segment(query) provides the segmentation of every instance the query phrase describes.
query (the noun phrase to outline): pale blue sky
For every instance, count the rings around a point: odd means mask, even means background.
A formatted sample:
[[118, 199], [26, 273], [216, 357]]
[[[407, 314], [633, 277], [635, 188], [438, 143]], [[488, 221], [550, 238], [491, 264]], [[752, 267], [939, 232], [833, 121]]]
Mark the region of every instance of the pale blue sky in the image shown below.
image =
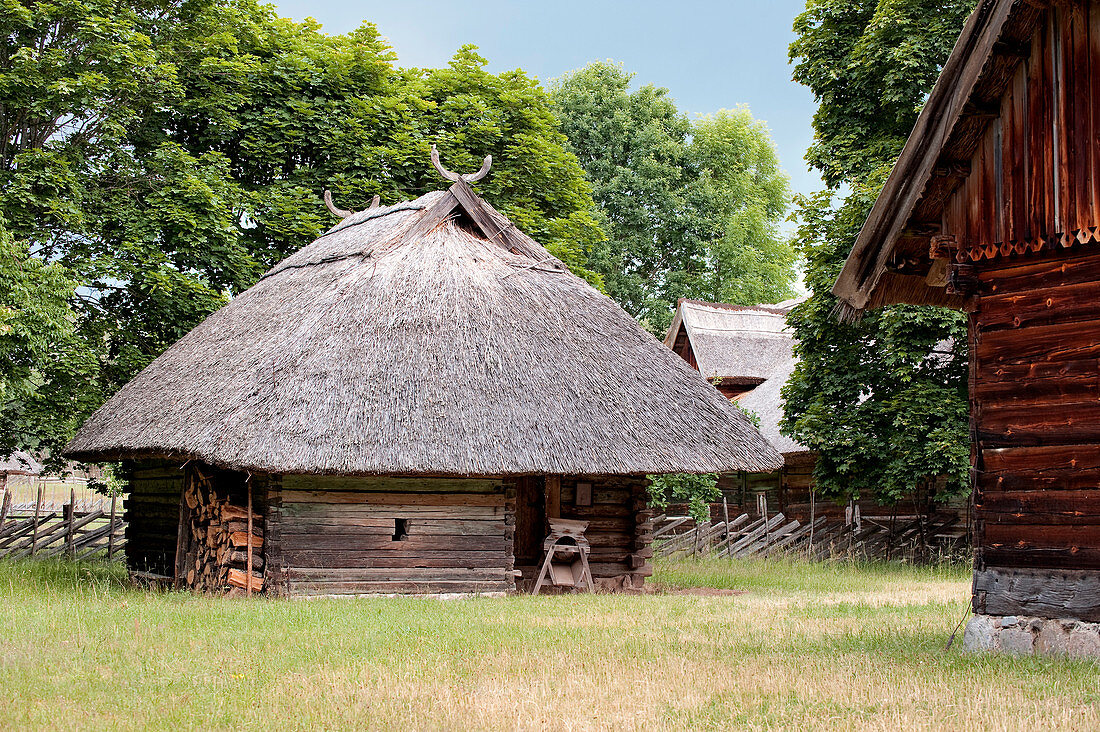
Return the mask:
[[808, 193], [821, 187], [820, 177], [808, 171], [802, 157], [812, 138], [813, 98], [805, 88], [791, 81], [787, 53], [793, 18], [805, 7], [805, 0], [770, 0], [718, 2], [665, 2], [612, 0], [521, 2], [513, 0], [419, 1], [283, 0], [274, 4], [281, 15], [301, 20], [309, 15], [323, 24], [326, 33], [345, 33], [365, 21], [373, 22], [394, 48], [401, 66], [432, 67], [445, 65], [457, 48], [466, 43], [476, 44], [494, 72], [520, 67], [544, 82], [598, 59], [612, 59], [636, 74], [635, 82], [668, 87], [681, 110], [694, 115], [747, 103], [756, 117], [768, 122], [795, 192]]

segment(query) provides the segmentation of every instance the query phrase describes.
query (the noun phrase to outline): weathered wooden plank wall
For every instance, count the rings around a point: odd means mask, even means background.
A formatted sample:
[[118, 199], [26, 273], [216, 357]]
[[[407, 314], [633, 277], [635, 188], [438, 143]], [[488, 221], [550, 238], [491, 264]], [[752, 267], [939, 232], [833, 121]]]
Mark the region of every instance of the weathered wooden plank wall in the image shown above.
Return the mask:
[[1100, 2], [1077, 2], [1049, 9], [1037, 24], [1030, 45], [996, 106], [987, 111], [992, 118], [969, 161], [954, 161], [969, 174], [951, 193], [943, 212], [942, 233], [956, 235], [965, 259], [976, 260], [1100, 241], [1096, 227], [1100, 224], [1100, 159]]
[[[648, 480], [641, 476], [611, 476], [607, 477], [564, 477], [561, 482], [561, 518], [590, 521], [586, 536], [591, 544], [590, 567], [598, 585], [613, 587], [625, 581], [640, 587], [643, 577], [653, 574], [649, 560], [652, 556], [652, 514], [648, 508], [646, 495]], [[577, 483], [591, 484], [591, 506], [577, 505]]]
[[514, 494], [498, 479], [390, 478], [362, 478], [323, 476], [282, 476], [276, 504], [268, 507], [269, 525], [278, 525], [277, 548], [267, 558], [273, 568], [279, 567], [281, 592], [298, 595], [381, 593], [503, 592], [514, 589], [513, 566]]

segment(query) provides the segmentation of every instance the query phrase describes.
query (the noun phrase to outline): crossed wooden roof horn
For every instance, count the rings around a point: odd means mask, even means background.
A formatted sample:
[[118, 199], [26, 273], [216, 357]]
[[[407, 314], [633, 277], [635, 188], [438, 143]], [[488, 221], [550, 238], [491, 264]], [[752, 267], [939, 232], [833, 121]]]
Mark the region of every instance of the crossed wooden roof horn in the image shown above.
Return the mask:
[[[431, 150], [431, 162], [440, 175], [445, 179], [456, 183], [462, 181], [468, 183], [475, 182], [485, 177], [489, 171], [492, 163], [492, 155], [486, 156], [481, 167], [477, 172], [469, 174], [460, 174], [447, 170], [441, 165], [437, 148], [433, 143]], [[343, 219], [353, 215], [356, 211], [341, 209], [335, 206], [332, 196], [331, 191], [326, 189], [323, 196], [326, 207], [333, 214]], [[380, 197], [375, 194], [368, 210], [378, 208], [380, 204]]]
[[[353, 215], [356, 211], [341, 209], [336, 207], [333, 201], [332, 196], [330, 191], [326, 189], [323, 196], [326, 207], [331, 213], [343, 219]], [[368, 210], [374, 209], [380, 207], [380, 195], [374, 195]]]

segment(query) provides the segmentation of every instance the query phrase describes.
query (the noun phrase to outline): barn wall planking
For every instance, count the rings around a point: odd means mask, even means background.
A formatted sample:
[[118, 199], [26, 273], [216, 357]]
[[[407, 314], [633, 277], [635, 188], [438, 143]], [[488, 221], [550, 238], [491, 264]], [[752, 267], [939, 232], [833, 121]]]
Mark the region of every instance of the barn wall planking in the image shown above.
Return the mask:
[[1096, 241], [1094, 229], [1100, 222], [1100, 90], [1100, 3], [1068, 3], [1046, 11], [1035, 29], [1027, 57], [1020, 62], [1000, 99], [995, 118], [986, 128], [970, 160], [964, 163], [970, 174], [952, 191], [943, 208], [942, 233], [955, 235], [971, 260], [1077, 244], [1076, 235]]
[[[639, 586], [645, 576], [651, 575], [652, 539], [653, 530], [652, 517], [647, 501], [648, 478], [640, 476], [600, 476], [594, 477], [563, 477], [561, 483], [561, 518], [589, 521], [589, 526], [585, 534], [591, 545], [590, 564], [594, 578], [600, 585], [614, 587], [628, 576], [633, 586]], [[577, 483], [591, 483], [591, 506], [577, 505]]]
[[[977, 576], [987, 579], [1000, 573], [1029, 569], [1100, 571], [1100, 393], [1100, 256], [1086, 249], [1064, 249], [982, 262], [979, 271], [977, 310], [971, 314], [970, 325], [974, 362], [971, 395], [976, 446], [975, 539]], [[983, 587], [975, 592], [975, 609], [1017, 606], [1021, 600], [996, 595], [1020, 584], [983, 581]], [[1031, 609], [1040, 616], [1045, 605]]]

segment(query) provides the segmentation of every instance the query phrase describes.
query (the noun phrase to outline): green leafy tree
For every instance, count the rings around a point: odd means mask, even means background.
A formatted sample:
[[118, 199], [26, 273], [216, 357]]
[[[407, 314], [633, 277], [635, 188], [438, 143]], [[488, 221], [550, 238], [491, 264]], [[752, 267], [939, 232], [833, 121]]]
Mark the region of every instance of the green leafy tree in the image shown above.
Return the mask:
[[647, 84], [631, 92], [632, 75], [610, 62], [596, 62], [553, 83], [550, 94], [570, 147], [587, 173], [609, 238], [592, 251], [590, 267], [603, 276], [609, 294], [653, 332], [662, 335], [669, 323], [678, 297], [690, 297], [750, 304], [788, 297], [793, 279], [794, 250], [778, 235], [777, 225], [786, 213], [789, 199], [788, 180], [780, 170], [775, 149], [765, 125], [754, 120], [746, 108], [720, 112], [692, 122], [677, 109], [667, 90]]
[[48, 449], [67, 439], [76, 426], [75, 419], [98, 403], [95, 393], [88, 388], [97, 364], [95, 355], [77, 335], [70, 303], [77, 285], [62, 267], [30, 255], [27, 245], [14, 239], [0, 221], [0, 412], [3, 422], [0, 438], [0, 454], [6, 455], [17, 448]]
[[[252, 0], [157, 0], [145, 2], [87, 0], [53, 3], [8, 2], [0, 18], [4, 36], [0, 115], [0, 213], [7, 222], [4, 267], [43, 279], [51, 324], [38, 339], [8, 340], [8, 352], [19, 355], [19, 368], [4, 374], [0, 446], [55, 450], [94, 407], [211, 312], [251, 284], [270, 266], [335, 223], [320, 199], [323, 189], [332, 189], [342, 207], [365, 207], [375, 193], [390, 203], [444, 187], [428, 160], [430, 145], [438, 144], [448, 168], [476, 169], [487, 152], [496, 160], [491, 176], [477, 185], [481, 193], [580, 274], [599, 284], [599, 276], [586, 268], [589, 251], [604, 240], [583, 170], [567, 148], [545, 92], [520, 70], [492, 75], [472, 47], [462, 48], [445, 69], [402, 70], [372, 24], [346, 35], [326, 36], [316, 23], [286, 21]], [[1, 292], [0, 307], [14, 334], [40, 315], [19, 294], [37, 287], [31, 281]], [[64, 353], [69, 372], [53, 363]], [[53, 310], [64, 302], [66, 317]]]
[[651, 481], [649, 492], [651, 505], [657, 510], [663, 510], [671, 503], [687, 503], [689, 513], [697, 522], [710, 521], [709, 504], [720, 497], [721, 493], [717, 486], [717, 474], [669, 474], [648, 476]]
[[961, 313], [932, 307], [892, 306], [869, 311], [856, 323], [838, 323], [831, 288], [858, 233], [974, 3], [970, 0], [861, 0], [811, 0], [794, 25], [797, 37], [790, 47], [795, 79], [811, 88], [820, 104], [814, 119], [815, 139], [806, 159], [821, 172], [829, 189], [798, 200], [799, 250], [805, 260], [809, 300], [794, 309], [788, 319], [798, 339], [796, 350], [801, 362], [783, 392], [785, 402], [784, 431], [820, 454], [815, 473], [819, 489], [833, 496], [866, 496], [894, 502], [922, 481], [945, 475], [949, 490], [967, 490], [969, 463], [966, 388], [966, 324]]
[[705, 268], [699, 281], [685, 284], [687, 290], [712, 301], [745, 304], [778, 302], [790, 296], [795, 252], [777, 227], [788, 211], [790, 196], [789, 181], [780, 169], [776, 150], [765, 124], [754, 119], [746, 107], [705, 115], [693, 123], [691, 143], [686, 152], [693, 179], [688, 188], [688, 200], [694, 203], [695, 220], [705, 226], [700, 237], [707, 243]]

